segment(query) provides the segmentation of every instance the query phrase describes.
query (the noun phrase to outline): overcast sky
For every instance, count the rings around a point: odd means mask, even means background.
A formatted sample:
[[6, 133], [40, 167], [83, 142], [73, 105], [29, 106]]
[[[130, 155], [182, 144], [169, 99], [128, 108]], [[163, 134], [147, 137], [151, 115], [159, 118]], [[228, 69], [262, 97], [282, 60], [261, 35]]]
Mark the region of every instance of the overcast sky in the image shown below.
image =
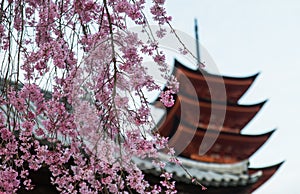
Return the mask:
[[241, 100], [240, 104], [247, 104], [256, 103], [268, 99], [267, 103], [251, 123], [242, 131], [246, 134], [260, 134], [278, 128], [269, 140], [250, 160], [252, 167], [261, 167], [271, 165], [286, 160], [278, 172], [265, 184], [257, 190], [254, 194], [263, 194], [267, 193], [278, 194], [286, 193], [291, 194], [296, 194], [300, 192], [299, 186], [300, 160], [299, 152], [300, 144], [300, 128], [298, 124], [300, 120], [300, 88], [298, 84], [300, 79], [300, 1], [296, 0], [183, 0], [168, 0], [167, 5], [167, 12], [173, 16], [173, 27], [194, 36], [194, 18], [198, 19], [200, 34], [200, 43], [207, 49], [217, 65], [220, 72], [225, 75], [238, 76], [246, 76], [261, 72], [253, 85]]

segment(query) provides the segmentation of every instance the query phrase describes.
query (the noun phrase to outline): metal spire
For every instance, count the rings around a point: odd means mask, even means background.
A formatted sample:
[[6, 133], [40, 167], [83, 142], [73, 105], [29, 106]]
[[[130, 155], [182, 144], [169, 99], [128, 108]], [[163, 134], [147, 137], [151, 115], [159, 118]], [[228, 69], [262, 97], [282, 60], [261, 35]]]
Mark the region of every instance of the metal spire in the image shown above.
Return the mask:
[[201, 63], [200, 52], [199, 38], [198, 33], [198, 23], [196, 17], [194, 21], [195, 25], [195, 30], [196, 44], [197, 59], [198, 64], [199, 64]]

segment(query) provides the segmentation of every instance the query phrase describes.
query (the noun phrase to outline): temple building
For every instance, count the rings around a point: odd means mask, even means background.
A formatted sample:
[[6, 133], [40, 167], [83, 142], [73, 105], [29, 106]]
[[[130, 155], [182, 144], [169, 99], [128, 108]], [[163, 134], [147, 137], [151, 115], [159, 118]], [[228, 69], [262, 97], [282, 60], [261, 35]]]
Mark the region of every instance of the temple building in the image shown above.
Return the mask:
[[[176, 153], [184, 168], [168, 163], [165, 170], [173, 173], [174, 178], [177, 182], [178, 193], [187, 194], [203, 193], [208, 194], [222, 194], [226, 193], [235, 194], [250, 194], [263, 184], [275, 173], [282, 163], [277, 164], [261, 168], [249, 168], [249, 159], [270, 137], [275, 130], [272, 130], [266, 133], [255, 135], [246, 135], [241, 133], [244, 127], [252, 120], [266, 102], [250, 105], [242, 105], [238, 103], [239, 100], [251, 85], [254, 81], [258, 74], [248, 77], [238, 78], [215, 75], [206, 72], [202, 70], [191, 70], [175, 59], [175, 66], [173, 74], [176, 76], [180, 84], [180, 90], [176, 97], [174, 106], [168, 109], [166, 115], [159, 124], [158, 130], [160, 134], [170, 139], [169, 145], [175, 149]], [[142, 166], [149, 180], [155, 182], [160, 180], [158, 176], [159, 169], [155, 168], [151, 163], [143, 160], [138, 160], [137, 163]], [[190, 177], [194, 177], [202, 184], [209, 188], [205, 191], [201, 191], [201, 187], [192, 183]], [[161, 158], [167, 160], [167, 156], [162, 153]], [[155, 106], [160, 107], [160, 102], [156, 101]]]
[[[270, 137], [275, 130], [271, 130], [266, 133], [254, 135], [247, 135], [241, 133], [243, 129], [255, 116], [261, 109], [265, 102], [249, 105], [238, 104], [238, 102], [254, 81], [258, 74], [248, 77], [238, 78], [221, 76], [208, 73], [202, 70], [191, 70], [176, 60], [173, 73], [180, 83], [180, 90], [176, 97], [174, 106], [168, 109], [165, 115], [158, 124], [158, 132], [162, 135], [169, 138], [169, 145], [174, 148], [179, 160], [184, 168], [172, 163], [167, 163], [165, 170], [173, 174], [177, 189], [179, 194], [195, 194], [199, 193], [210, 194], [250, 194], [266, 182], [278, 169], [282, 163], [260, 168], [249, 168], [249, 159]], [[54, 194], [59, 193], [56, 189], [50, 182], [51, 175], [49, 169], [44, 167], [35, 172], [31, 172], [30, 177], [37, 186], [33, 191], [28, 191], [21, 189], [17, 192], [21, 194], [32, 193], [30, 194], [41, 193]], [[152, 183], [158, 183], [161, 179], [159, 175], [161, 170], [152, 164], [151, 160], [133, 158], [134, 162], [142, 169], [146, 176], [145, 178]], [[199, 182], [209, 189], [202, 191], [202, 187], [191, 182], [191, 177], [195, 178]], [[169, 156], [163, 152], [159, 155], [162, 160], [167, 161]], [[158, 108], [162, 106], [158, 100], [154, 105]]]

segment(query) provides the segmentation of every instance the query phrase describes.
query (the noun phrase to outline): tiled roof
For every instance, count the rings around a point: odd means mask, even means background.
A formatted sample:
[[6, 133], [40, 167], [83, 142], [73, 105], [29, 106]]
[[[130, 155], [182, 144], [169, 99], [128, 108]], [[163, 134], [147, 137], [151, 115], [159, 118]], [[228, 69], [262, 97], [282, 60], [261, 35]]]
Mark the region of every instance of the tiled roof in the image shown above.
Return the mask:
[[[248, 165], [248, 161], [243, 161], [238, 163], [232, 164], [224, 164], [206, 163], [192, 160], [181, 157], [176, 157], [181, 161], [183, 168], [182, 167], [172, 163], [167, 163], [164, 170], [173, 174], [173, 178], [177, 181], [188, 183], [192, 184], [191, 180], [190, 175], [195, 178], [203, 184], [207, 186], [223, 187], [232, 186], [244, 186], [249, 184], [254, 183], [262, 176], [262, 171], [258, 171], [252, 174], [251, 175], [247, 173]], [[160, 172], [160, 168], [154, 165], [151, 160], [135, 158], [133, 160], [145, 173], [149, 173], [159, 177]], [[164, 154], [160, 154], [160, 159], [167, 162], [168, 156]], [[187, 172], [190, 174], [188, 176]]]

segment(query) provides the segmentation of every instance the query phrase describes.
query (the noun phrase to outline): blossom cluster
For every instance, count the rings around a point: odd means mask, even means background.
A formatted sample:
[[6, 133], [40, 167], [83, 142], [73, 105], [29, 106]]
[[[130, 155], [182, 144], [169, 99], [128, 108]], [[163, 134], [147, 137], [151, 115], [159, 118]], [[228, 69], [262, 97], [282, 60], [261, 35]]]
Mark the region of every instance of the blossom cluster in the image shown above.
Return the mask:
[[[162, 93], [161, 99], [166, 106], [171, 106], [174, 102], [172, 96], [178, 89], [178, 84], [174, 77], [168, 76], [168, 66], [157, 42], [151, 35], [145, 12], [145, 0], [105, 0], [101, 1], [85, 0], [61, 0], [57, 1], [23, 0], [5, 0], [1, 2], [0, 19], [0, 53], [1, 59], [0, 82], [0, 193], [16, 193], [21, 187], [29, 190], [34, 189], [34, 183], [29, 179], [30, 172], [39, 170], [43, 166], [48, 167], [51, 173], [51, 183], [62, 193], [125, 193], [133, 191], [139, 193], [158, 193], [162, 191], [169, 193], [176, 193], [174, 182], [171, 181], [171, 174], [162, 173], [162, 184], [152, 185], [145, 180], [142, 172], [131, 160], [133, 156], [146, 157], [157, 159], [159, 150], [167, 147], [167, 141], [153, 130], [149, 105], [143, 91], [161, 90], [147, 71], [147, 67], [143, 66], [143, 58], [141, 54], [151, 56], [160, 69], [168, 84], [168, 89]], [[160, 26], [170, 22], [171, 17], [167, 16], [163, 0], [154, 0], [149, 11]], [[140, 40], [137, 35], [129, 30], [127, 26], [128, 19], [142, 27], [149, 36], [148, 40]], [[167, 33], [162, 27], [157, 33], [161, 38]]]

